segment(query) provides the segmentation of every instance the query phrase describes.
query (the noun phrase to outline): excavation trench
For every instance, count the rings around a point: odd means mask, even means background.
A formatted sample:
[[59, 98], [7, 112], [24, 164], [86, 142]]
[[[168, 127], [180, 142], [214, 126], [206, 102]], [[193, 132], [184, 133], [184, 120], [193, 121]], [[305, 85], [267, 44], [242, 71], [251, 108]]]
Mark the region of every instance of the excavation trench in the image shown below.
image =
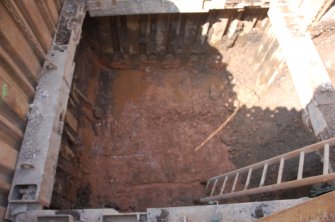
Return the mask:
[[[149, 207], [160, 207], [193, 205], [192, 201], [203, 194], [203, 187], [200, 182], [233, 169], [257, 162], [316, 141], [312, 134], [302, 124], [299, 102], [289, 75], [282, 61], [273, 59], [279, 45], [271, 34], [265, 10], [252, 9], [241, 12], [233, 10], [217, 11], [201, 14], [173, 14], [86, 18], [83, 29], [83, 36], [76, 55], [76, 67], [68, 109], [52, 202], [52, 208], [89, 208], [110, 207], [123, 211], [143, 211]], [[194, 150], [237, 109], [240, 104], [240, 109], [236, 116], [217, 134], [198, 151]], [[308, 195], [309, 189], [299, 192], [269, 194], [280, 198]], [[276, 177], [274, 169], [266, 180], [270, 180]], [[320, 168], [316, 161], [313, 172], [305, 172], [312, 174]], [[282, 67], [277, 75], [272, 77], [278, 67]], [[294, 165], [288, 175], [293, 177]], [[251, 197], [243, 200], [253, 200], [260, 197]]]

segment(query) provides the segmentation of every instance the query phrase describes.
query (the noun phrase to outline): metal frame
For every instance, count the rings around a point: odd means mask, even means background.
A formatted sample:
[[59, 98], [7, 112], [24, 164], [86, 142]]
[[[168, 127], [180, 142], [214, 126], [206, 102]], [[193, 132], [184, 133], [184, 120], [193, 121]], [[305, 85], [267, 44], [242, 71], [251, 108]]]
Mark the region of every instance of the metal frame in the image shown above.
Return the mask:
[[243, 9], [247, 7], [269, 8], [270, 0], [238, 0], [240, 1], [232, 0], [124, 0], [120, 1], [102, 0], [87, 0], [87, 9], [91, 16], [125, 15], [139, 14], [176, 13], [192, 13], [196, 12], [201, 13], [208, 12], [209, 10], [222, 9]]
[[34, 100], [28, 117], [28, 121], [16, 167], [8, 199], [8, 205], [6, 215], [6, 219], [13, 220], [18, 214], [31, 210], [41, 209], [50, 205], [52, 194], [59, 152], [65, 116], [74, 69], [74, 65], [73, 61], [77, 45], [80, 40], [82, 24], [86, 13], [84, 0], [65, 0], [60, 17], [58, 27], [54, 38], [52, 47], [48, 54], [41, 72]]

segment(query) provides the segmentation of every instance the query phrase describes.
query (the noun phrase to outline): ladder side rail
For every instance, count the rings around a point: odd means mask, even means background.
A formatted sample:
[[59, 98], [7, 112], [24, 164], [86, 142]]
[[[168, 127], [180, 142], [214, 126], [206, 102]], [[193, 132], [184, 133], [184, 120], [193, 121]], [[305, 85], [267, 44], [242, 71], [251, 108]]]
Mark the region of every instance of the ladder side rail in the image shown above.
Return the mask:
[[307, 146], [284, 154], [279, 155], [269, 159], [253, 164], [233, 171], [208, 179], [209, 181], [223, 178], [226, 176], [236, 175], [234, 174], [239, 173], [241, 174], [248, 171], [251, 167], [254, 170], [261, 168], [266, 164], [270, 165], [275, 163], [280, 162], [281, 158], [283, 158], [286, 160], [292, 159], [300, 155], [301, 152], [304, 152], [306, 154], [319, 150], [325, 146], [328, 142], [329, 146], [335, 145], [335, 137], [332, 138], [327, 140], [326, 140], [313, 144]]
[[272, 192], [282, 190], [295, 188], [314, 184], [322, 182], [325, 182], [335, 180], [335, 173], [331, 173], [331, 174], [315, 176], [304, 178], [300, 180], [295, 180], [279, 183], [281, 184], [273, 184], [261, 187], [258, 187], [246, 190], [239, 191], [232, 193], [228, 193], [223, 195], [219, 195], [210, 197], [201, 198], [199, 202], [206, 203], [210, 201], [226, 199], [238, 197], [242, 196], [246, 196], [264, 193], [268, 192]]

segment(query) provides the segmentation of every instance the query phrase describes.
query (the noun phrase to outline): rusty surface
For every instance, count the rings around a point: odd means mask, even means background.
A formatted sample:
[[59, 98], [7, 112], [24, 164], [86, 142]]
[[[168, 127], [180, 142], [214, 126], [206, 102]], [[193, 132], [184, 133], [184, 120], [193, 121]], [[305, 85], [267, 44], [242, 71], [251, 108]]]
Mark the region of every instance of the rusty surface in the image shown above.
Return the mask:
[[333, 206], [335, 195], [335, 191], [311, 200], [297, 206], [270, 216], [264, 218], [259, 220], [261, 222], [280, 222], [284, 221], [297, 222], [305, 221], [322, 222], [331, 222], [335, 221], [335, 217], [334, 204]]
[[41, 69], [45, 54], [51, 45], [52, 36], [55, 32], [60, 10], [59, 0], [31, 1], [7, 1], [0, 1], [0, 86], [1, 90], [0, 101], [0, 182], [1, 189], [0, 196], [0, 222], [4, 214], [6, 202], [18, 154], [27, 120], [26, 114], [29, 110], [29, 105], [32, 101], [35, 92], [36, 80]]

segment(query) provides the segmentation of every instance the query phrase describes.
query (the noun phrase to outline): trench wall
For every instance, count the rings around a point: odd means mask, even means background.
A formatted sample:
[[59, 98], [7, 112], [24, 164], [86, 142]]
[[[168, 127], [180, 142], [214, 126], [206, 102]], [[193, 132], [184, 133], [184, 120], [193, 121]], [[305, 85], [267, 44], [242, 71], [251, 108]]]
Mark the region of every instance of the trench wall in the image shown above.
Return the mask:
[[1, 90], [0, 101], [0, 218], [2, 218], [7, 204], [7, 196], [9, 191], [18, 153], [20, 149], [21, 143], [27, 121], [27, 114], [29, 111], [29, 105], [32, 101], [34, 95], [38, 77], [45, 56], [50, 47], [56, 28], [61, 7], [63, 0], [39, 0], [35, 1], [27, 0], [4, 0], [0, 2], [0, 84]]
[[120, 55], [144, 55], [148, 56], [181, 55], [193, 55], [205, 53], [210, 54], [218, 53], [217, 48], [222, 49], [227, 49], [233, 47], [236, 40], [242, 35], [247, 35], [255, 28], [262, 32], [258, 50], [254, 57], [254, 69], [258, 87], [261, 92], [271, 85], [277, 75], [285, 65], [282, 53], [267, 16], [267, 9], [253, 8], [247, 8], [243, 10], [230, 9], [228, 10], [213, 10], [208, 13], [161, 14], [105, 17], [99, 17], [92, 19], [91, 26], [96, 27], [92, 31], [91, 35], [95, 35], [98, 29], [100, 44], [96, 46], [104, 53], [114, 55], [114, 57], [120, 57]]
[[64, 130], [56, 177], [52, 204], [52, 208], [72, 208], [78, 191], [69, 189], [74, 177], [73, 173], [81, 172], [78, 168], [81, 163], [78, 162], [78, 150], [81, 142], [77, 140], [78, 120], [81, 115], [90, 116], [93, 106], [86, 91], [81, 89], [80, 85], [86, 85], [85, 82], [88, 78], [85, 73], [93, 74], [98, 71], [94, 61], [87, 63], [85, 59], [91, 51], [84, 47], [92, 47], [95, 54], [92, 58], [99, 57], [107, 64], [113, 59], [122, 59], [130, 56], [146, 58], [152, 57], [157, 59], [169, 57], [185, 58], [202, 54], [210, 56], [224, 54], [225, 50], [229, 50], [242, 36], [248, 35], [257, 28], [260, 33], [256, 40], [259, 44], [253, 59], [255, 66], [251, 67], [254, 71], [259, 93], [269, 87], [279, 72], [284, 63], [278, 43], [272, 32], [266, 9], [247, 9], [242, 11], [236, 10], [221, 10], [200, 14], [176, 14], [140, 15], [86, 18], [83, 29], [83, 43], [89, 41], [89, 46], [80, 45], [77, 51], [76, 66], [74, 80], [80, 80], [72, 84], [72, 89], [68, 107], [66, 123]]
[[[216, 52], [215, 47], [231, 48], [240, 35], [248, 34], [255, 27], [264, 30], [260, 42], [258, 52], [255, 56], [255, 71], [260, 90], [269, 86], [283, 63], [278, 43], [271, 31], [271, 26], [266, 16], [266, 10], [260, 9], [247, 9], [242, 11], [235, 10], [212, 11], [202, 14], [171, 14], [131, 16], [105, 17], [96, 18], [92, 21], [96, 26], [95, 34], [99, 36], [99, 46], [103, 53], [116, 56], [129, 55], [162, 55], [211, 53]], [[0, 4], [0, 85], [1, 89], [0, 108], [0, 216], [2, 219], [7, 203], [7, 198], [17, 158], [28, 117], [29, 107], [34, 95], [39, 73], [45, 56], [50, 47], [57, 24], [60, 10], [63, 0], [39, 0], [35, 1], [27, 0], [2, 0]], [[72, 150], [76, 143], [76, 134], [77, 122], [75, 113], [76, 107], [76, 98], [71, 97], [66, 120], [66, 125], [54, 192], [57, 200], [61, 204], [66, 203], [67, 193], [65, 188], [71, 177], [69, 173], [73, 168], [72, 164], [75, 154]]]

